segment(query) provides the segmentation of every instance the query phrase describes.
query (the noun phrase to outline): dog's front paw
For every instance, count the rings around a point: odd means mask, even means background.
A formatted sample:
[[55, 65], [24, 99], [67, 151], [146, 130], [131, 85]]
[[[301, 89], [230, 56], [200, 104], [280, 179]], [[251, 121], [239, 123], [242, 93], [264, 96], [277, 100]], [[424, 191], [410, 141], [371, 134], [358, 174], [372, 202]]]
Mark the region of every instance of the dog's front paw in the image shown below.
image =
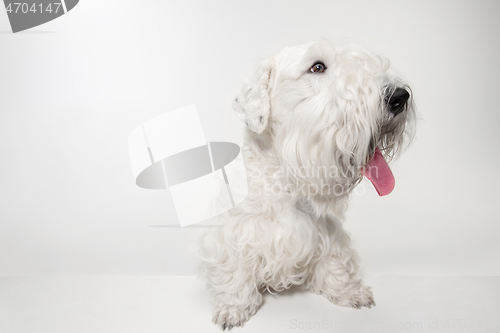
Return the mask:
[[370, 287], [366, 286], [362, 286], [359, 290], [350, 295], [350, 300], [349, 298], [348, 303], [354, 308], [359, 309], [362, 307], [366, 307], [371, 308], [371, 306], [375, 306], [376, 305], [374, 301], [373, 294]]
[[357, 309], [361, 309], [362, 307], [366, 307], [370, 308], [376, 305], [374, 301], [373, 294], [370, 287], [366, 286], [361, 286], [359, 289], [346, 292], [338, 293], [334, 296], [325, 294], [325, 296], [333, 303], [341, 306], [350, 307]]
[[252, 307], [224, 305], [219, 307], [214, 310], [213, 318], [213, 322], [221, 327], [223, 331], [226, 329], [230, 330], [234, 327], [239, 327], [243, 326], [243, 323], [249, 320], [251, 316], [255, 314], [257, 309], [252, 309]]
[[374, 301], [373, 294], [370, 287], [366, 286], [362, 286], [357, 292], [352, 295], [352, 301], [354, 301], [350, 303], [353, 308], [359, 309], [362, 307], [366, 307], [371, 308], [371, 306], [375, 306], [376, 305]]

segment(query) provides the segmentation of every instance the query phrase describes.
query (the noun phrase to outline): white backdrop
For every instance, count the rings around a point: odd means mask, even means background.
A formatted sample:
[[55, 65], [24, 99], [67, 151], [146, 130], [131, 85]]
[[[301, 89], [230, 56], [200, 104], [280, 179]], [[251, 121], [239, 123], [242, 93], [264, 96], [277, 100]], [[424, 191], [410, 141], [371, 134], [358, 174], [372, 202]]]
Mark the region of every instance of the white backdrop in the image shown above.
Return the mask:
[[346, 224], [363, 259], [366, 274], [429, 275], [500, 275], [499, 177], [495, 174], [500, 163], [499, 142], [500, 111], [497, 105], [500, 72], [498, 1], [215, 1], [112, 1], [82, 0], [71, 12], [51, 22], [23, 33], [11, 34], [6, 12], [0, 9], [0, 275], [69, 274], [156, 274], [185, 275], [196, 274], [195, 262], [186, 249], [197, 229], [159, 228], [153, 225], [178, 224], [167, 191], [141, 189], [134, 184], [126, 142], [130, 131], [147, 120], [175, 108], [196, 103], [208, 141], [235, 141], [242, 127], [229, 105], [254, 62], [287, 46], [327, 38], [335, 42], [356, 42], [391, 59], [392, 64], [411, 83], [421, 118], [416, 143], [393, 167], [397, 185], [391, 196], [380, 198], [365, 180], [352, 200]]

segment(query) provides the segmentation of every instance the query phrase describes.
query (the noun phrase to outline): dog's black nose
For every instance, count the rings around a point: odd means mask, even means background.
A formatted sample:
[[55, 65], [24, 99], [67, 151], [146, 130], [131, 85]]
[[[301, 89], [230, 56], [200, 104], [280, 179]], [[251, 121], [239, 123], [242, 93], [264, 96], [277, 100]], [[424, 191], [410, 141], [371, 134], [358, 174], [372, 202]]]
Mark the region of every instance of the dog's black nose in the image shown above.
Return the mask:
[[406, 89], [401, 88], [397, 88], [392, 95], [390, 95], [386, 96], [385, 100], [388, 110], [396, 116], [397, 115], [403, 111], [404, 111], [407, 102], [410, 96], [410, 95]]

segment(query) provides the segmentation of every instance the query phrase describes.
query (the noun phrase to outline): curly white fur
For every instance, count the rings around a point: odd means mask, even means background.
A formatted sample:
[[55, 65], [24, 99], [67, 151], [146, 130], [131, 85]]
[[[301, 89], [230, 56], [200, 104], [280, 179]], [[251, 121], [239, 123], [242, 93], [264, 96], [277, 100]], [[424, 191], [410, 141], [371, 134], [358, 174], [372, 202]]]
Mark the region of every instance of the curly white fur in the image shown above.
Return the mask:
[[[248, 127], [241, 147], [247, 170], [249, 193], [246, 200], [215, 221], [220, 227], [203, 229], [197, 248], [202, 272], [208, 281], [208, 287], [215, 307], [213, 320], [224, 329], [240, 326], [256, 312], [262, 301], [262, 290], [281, 291], [293, 285], [305, 284], [311, 291], [323, 295], [335, 304], [357, 308], [374, 305], [371, 289], [363, 285], [358, 273], [358, 257], [350, 246], [350, 239], [341, 224], [350, 194], [362, 177], [361, 169], [372, 155], [377, 145], [388, 160], [396, 157], [413, 137], [415, 111], [412, 97], [407, 103], [405, 111], [395, 116], [387, 110], [383, 99], [399, 87], [411, 91], [390, 69], [389, 61], [376, 56], [356, 45], [335, 47], [329, 42], [322, 41], [288, 48], [260, 63], [253, 77], [244, 84], [241, 94], [235, 99], [233, 108]], [[321, 73], [313, 73], [308, 70], [318, 61], [324, 63], [328, 69]]]

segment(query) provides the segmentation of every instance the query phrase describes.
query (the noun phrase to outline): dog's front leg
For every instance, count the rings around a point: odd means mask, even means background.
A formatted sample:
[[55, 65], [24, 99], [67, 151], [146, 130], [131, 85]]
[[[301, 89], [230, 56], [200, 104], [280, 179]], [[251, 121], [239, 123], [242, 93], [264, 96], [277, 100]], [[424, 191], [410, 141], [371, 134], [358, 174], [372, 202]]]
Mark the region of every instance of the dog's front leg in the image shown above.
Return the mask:
[[307, 286], [311, 291], [322, 295], [335, 304], [359, 309], [363, 306], [368, 307], [375, 305], [371, 288], [363, 285], [360, 277], [358, 271], [359, 266], [357, 253], [350, 246], [350, 237], [343, 229], [339, 222], [333, 224], [333, 228], [329, 228], [331, 232], [330, 238], [331, 240], [329, 252], [320, 259], [313, 269], [311, 275], [308, 279]]
[[238, 326], [241, 326], [253, 316], [262, 302], [262, 296], [255, 283], [251, 274], [248, 274], [241, 269], [237, 269], [236, 271], [212, 267], [209, 279], [209, 289], [214, 306], [213, 317], [213, 322], [219, 325], [223, 330]]

